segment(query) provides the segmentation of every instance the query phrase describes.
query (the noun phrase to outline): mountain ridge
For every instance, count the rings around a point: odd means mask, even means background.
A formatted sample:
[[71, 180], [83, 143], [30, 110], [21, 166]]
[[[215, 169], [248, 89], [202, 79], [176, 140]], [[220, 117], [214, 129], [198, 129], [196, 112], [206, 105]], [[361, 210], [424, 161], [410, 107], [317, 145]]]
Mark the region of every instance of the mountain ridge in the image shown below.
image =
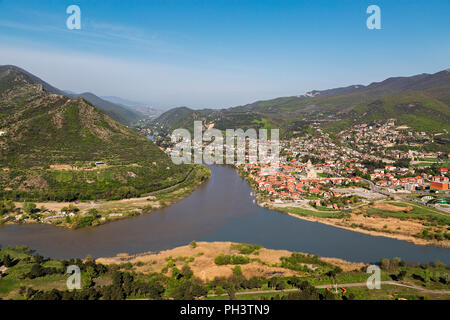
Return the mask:
[[[388, 119], [387, 117], [398, 116], [399, 124], [405, 124], [420, 130], [431, 131], [450, 130], [449, 108], [450, 104], [450, 73], [449, 68], [432, 74], [425, 73], [408, 77], [391, 77], [379, 82], [373, 82], [366, 86], [362, 85], [352, 85], [345, 87], [323, 90], [314, 90], [300, 96], [281, 97], [269, 100], [256, 101], [252, 103], [225, 109], [207, 109], [197, 110], [177, 108], [170, 110], [154, 120], [155, 125], [165, 125], [171, 129], [186, 125], [196, 120], [203, 120], [209, 123], [214, 123], [216, 128], [223, 130], [229, 128], [262, 128], [277, 127], [285, 131], [300, 131], [314, 121], [326, 122], [328, 128], [339, 127], [359, 122]], [[365, 114], [369, 107], [380, 104], [385, 104], [383, 108], [377, 108], [381, 113], [376, 117]], [[416, 108], [403, 108], [402, 105], [417, 104]], [[427, 121], [431, 124], [426, 125]]]
[[53, 94], [64, 95], [70, 98], [75, 99], [79, 97], [82, 97], [116, 120], [126, 125], [129, 125], [143, 118], [144, 115], [135, 110], [104, 100], [92, 93], [88, 92], [79, 94], [66, 90], [61, 90], [51, 85], [40, 78], [25, 70], [17, 66], [11, 65], [0, 66], [0, 72], [6, 72], [9, 70], [12, 72], [17, 72], [22, 74], [28, 78], [33, 83], [40, 84], [46, 92]]
[[76, 98], [81, 97], [88, 101], [100, 109], [114, 119], [124, 124], [128, 125], [138, 121], [143, 118], [144, 118], [144, 114], [132, 109], [132, 108], [114, 103], [101, 98], [94, 94], [90, 92], [86, 92], [78, 94], [67, 94], [71, 98]]
[[[22, 199], [71, 201], [77, 199], [114, 199], [131, 197], [158, 190], [171, 186], [184, 179], [189, 166], [175, 166], [167, 155], [149, 140], [105, 114], [98, 108], [81, 97], [72, 99], [62, 94], [53, 93], [21, 69], [0, 67], [0, 168], [0, 196], [9, 199]], [[97, 167], [96, 162], [103, 165]]]

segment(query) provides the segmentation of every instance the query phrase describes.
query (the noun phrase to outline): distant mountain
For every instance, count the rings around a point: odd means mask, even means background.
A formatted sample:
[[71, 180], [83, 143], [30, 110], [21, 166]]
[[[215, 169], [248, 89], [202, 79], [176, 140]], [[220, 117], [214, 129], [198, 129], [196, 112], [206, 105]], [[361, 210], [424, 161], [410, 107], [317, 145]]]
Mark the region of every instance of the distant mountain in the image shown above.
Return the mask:
[[165, 127], [174, 128], [193, 128], [193, 122], [197, 120], [206, 120], [208, 115], [214, 112], [214, 111], [210, 109], [198, 110], [193, 110], [189, 108], [185, 107], [177, 107], [166, 112], [161, 115], [154, 120], [154, 123]]
[[77, 93], [73, 91], [67, 90], [63, 90], [64, 94], [67, 95], [77, 95]]
[[422, 74], [409, 77], [393, 77], [380, 82], [374, 82], [367, 86], [361, 85], [353, 85], [346, 87], [319, 91], [315, 90], [300, 96], [282, 97], [231, 108], [218, 110], [191, 110], [187, 108], [178, 108], [170, 110], [155, 119], [155, 123], [166, 125], [173, 128], [182, 125], [186, 126], [191, 123], [193, 119], [203, 118], [207, 123], [214, 123], [215, 127], [223, 130], [229, 128], [280, 128], [283, 133], [287, 134], [307, 128], [313, 122], [321, 122], [324, 127], [332, 130], [346, 127], [354, 123], [367, 122], [392, 118], [397, 119], [397, 123], [407, 125], [418, 130], [437, 132], [450, 131], [450, 68], [434, 74]]
[[[111, 199], [136, 196], [172, 185], [182, 180], [188, 170], [188, 166], [175, 166], [167, 155], [149, 140], [111, 118], [84, 98], [72, 99], [60, 93], [53, 87], [19, 68], [10, 66], [0, 66], [0, 197], [16, 199], [57, 200], [92, 199]], [[96, 168], [94, 162], [104, 162], [103, 166]]]
[[75, 99], [81, 97], [88, 101], [114, 119], [124, 124], [128, 125], [137, 121], [145, 117], [144, 114], [125, 106], [121, 105], [102, 99], [94, 94], [89, 92], [78, 94], [66, 94], [69, 98]]
[[410, 91], [420, 91], [449, 86], [450, 68], [433, 74], [427, 74], [425, 73], [409, 77], [392, 77], [380, 82], [374, 82], [367, 86], [361, 85], [353, 85], [342, 88], [338, 88], [320, 91], [314, 90], [304, 95], [308, 97], [327, 96], [331, 96], [355, 93], [364, 93], [371, 96], [378, 97], [386, 95], [400, 93]]
[[148, 118], [155, 118], [164, 113], [164, 111], [159, 109], [151, 108], [153, 107], [139, 106], [136, 106], [132, 107], [128, 107], [142, 114]]
[[108, 96], [104, 97], [101, 97], [105, 100], [107, 100], [116, 104], [121, 105], [127, 108], [135, 111], [140, 114], [141, 114], [147, 118], [155, 118], [162, 114], [164, 111], [159, 109], [146, 106], [145, 107], [143, 103], [135, 102], [129, 100], [114, 96]]
[[305, 97], [328, 96], [335, 95], [351, 93], [356, 92], [361, 90], [366, 87], [363, 85], [353, 85], [345, 87], [325, 90], [319, 91], [320, 90], [315, 90], [308, 92], [303, 96]]
[[127, 107], [129, 109], [136, 111], [141, 114], [148, 118], [155, 118], [162, 114], [164, 111], [160, 109], [155, 108], [146, 106], [142, 103], [132, 101], [118, 97], [114, 96], [104, 96], [106, 97], [101, 97], [104, 99], [114, 103], [120, 105]]
[[67, 90], [65, 91], [59, 89], [51, 85], [30, 73], [16, 66], [8, 65], [6, 66], [2, 66], [3, 69], [7, 68], [10, 70], [20, 73], [25, 77], [32, 83], [40, 84], [46, 92], [61, 95], [65, 95], [73, 99], [80, 97], [82, 97], [116, 120], [124, 124], [128, 125], [139, 120], [145, 116], [143, 114], [135, 110], [129, 109], [123, 106], [115, 104], [100, 98], [91, 93], [76, 94], [76, 93]]
[[144, 103], [140, 102], [133, 101], [119, 97], [115, 96], [101, 96], [102, 99], [121, 105], [131, 107], [137, 106], [144, 105]]
[[[47, 93], [61, 94], [65, 94], [64, 92], [52, 86], [34, 75], [19, 67], [11, 65], [6, 65], [4, 66], [0, 66], [0, 71], [3, 73], [9, 72], [9, 75], [16, 74], [20, 74], [23, 79], [31, 83], [41, 85], [44, 91], [49, 92]], [[2, 85], [7, 86], [11, 84], [7, 82], [9, 81], [4, 81], [3, 80]], [[5, 88], [0, 87], [0, 90]]]
[[409, 77], [397, 77], [389, 78], [381, 82], [374, 82], [367, 86], [361, 85], [352, 85], [347, 87], [318, 91], [320, 90], [314, 90], [303, 95], [299, 96], [284, 97], [263, 101], [258, 101], [247, 105], [231, 108], [236, 111], [238, 110], [245, 111], [249, 110], [258, 111], [280, 111], [301, 112], [306, 113], [311, 112], [335, 112], [344, 111], [360, 103], [369, 102], [374, 99], [381, 98], [385, 96], [413, 91], [425, 91], [431, 96], [439, 99], [447, 103], [450, 95], [449, 91], [450, 85], [450, 69], [433, 74], [422, 74]]

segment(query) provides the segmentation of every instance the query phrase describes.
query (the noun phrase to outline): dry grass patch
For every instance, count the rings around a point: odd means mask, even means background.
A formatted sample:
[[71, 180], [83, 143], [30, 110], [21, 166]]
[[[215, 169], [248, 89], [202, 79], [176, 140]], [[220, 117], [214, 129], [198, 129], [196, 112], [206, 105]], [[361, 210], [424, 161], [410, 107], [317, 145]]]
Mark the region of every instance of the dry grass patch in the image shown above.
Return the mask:
[[[124, 254], [115, 257], [107, 258], [100, 258], [96, 260], [98, 263], [107, 264], [128, 262], [132, 263], [135, 270], [142, 273], [161, 272], [168, 265], [168, 261], [172, 261], [177, 268], [181, 268], [187, 262], [196, 276], [205, 281], [213, 280], [216, 277], [227, 277], [233, 274], [234, 265], [216, 265], [214, 259], [220, 254], [230, 255], [239, 254], [238, 250], [232, 248], [232, 242], [198, 242], [197, 247], [185, 246], [179, 247], [169, 250], [162, 251], [158, 253], [148, 253], [131, 256]], [[286, 277], [295, 275], [302, 276], [301, 272], [291, 270], [279, 267], [281, 263], [281, 257], [286, 257], [291, 256], [292, 252], [285, 250], [276, 250], [261, 248], [254, 253], [245, 255], [251, 259], [251, 263], [240, 265], [244, 276], [248, 277], [257, 276], [267, 277], [280, 276]], [[353, 263], [333, 258], [321, 258], [326, 262], [341, 267], [344, 271], [360, 269], [364, 264], [359, 263]], [[170, 273], [170, 268], [166, 271]]]
[[370, 208], [378, 209], [380, 210], [394, 212], [410, 211], [414, 209], [413, 208], [412, 206], [408, 206], [402, 207], [386, 203], [376, 203], [372, 205], [371, 204]]

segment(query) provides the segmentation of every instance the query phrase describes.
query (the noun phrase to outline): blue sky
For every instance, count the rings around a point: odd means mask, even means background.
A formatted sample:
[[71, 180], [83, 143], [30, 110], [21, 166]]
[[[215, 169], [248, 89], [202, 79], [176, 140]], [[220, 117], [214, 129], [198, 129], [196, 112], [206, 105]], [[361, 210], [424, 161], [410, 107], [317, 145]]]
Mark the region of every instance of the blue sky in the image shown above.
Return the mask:
[[[281, 96], [299, 95], [314, 89], [324, 89], [354, 84], [366, 84], [393, 76], [433, 73], [450, 67], [450, 0], [408, 1], [401, 0], [379, 1], [338, 0], [332, 1], [235, 0], [179, 1], [158, 0], [135, 1], [99, 0], [74, 1], [56, 0], [0, 0], [0, 64], [14, 64], [24, 68], [59, 88], [78, 92], [89, 91], [102, 96], [117, 96], [159, 107], [172, 107], [184, 105], [193, 108], [212, 107], [229, 107]], [[381, 7], [382, 30], [370, 30], [366, 28], [367, 8], [371, 3]], [[66, 8], [73, 4], [79, 5], [82, 15], [82, 30], [68, 30]]]

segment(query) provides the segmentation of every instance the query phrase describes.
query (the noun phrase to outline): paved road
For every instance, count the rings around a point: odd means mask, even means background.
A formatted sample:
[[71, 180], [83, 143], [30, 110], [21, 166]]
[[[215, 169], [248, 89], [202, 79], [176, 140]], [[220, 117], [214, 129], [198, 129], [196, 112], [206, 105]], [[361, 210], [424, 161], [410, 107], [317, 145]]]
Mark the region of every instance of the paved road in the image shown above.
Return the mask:
[[171, 186], [166, 188], [154, 191], [146, 194], [141, 197], [144, 197], [149, 196], [160, 192], [170, 190], [177, 187], [178, 186], [182, 183], [186, 181], [190, 176], [195, 167], [192, 167], [183, 180], [174, 185]]
[[363, 180], [369, 183], [371, 191], [376, 192], [389, 197], [395, 197], [393, 196], [399, 197], [404, 200], [417, 203], [434, 209], [442, 212], [438, 213], [445, 216], [448, 216], [448, 212], [442, 208], [430, 205], [424, 204], [422, 204], [419, 200], [405, 196], [406, 195], [396, 194], [392, 194], [379, 188], [371, 181], [363, 178]]

